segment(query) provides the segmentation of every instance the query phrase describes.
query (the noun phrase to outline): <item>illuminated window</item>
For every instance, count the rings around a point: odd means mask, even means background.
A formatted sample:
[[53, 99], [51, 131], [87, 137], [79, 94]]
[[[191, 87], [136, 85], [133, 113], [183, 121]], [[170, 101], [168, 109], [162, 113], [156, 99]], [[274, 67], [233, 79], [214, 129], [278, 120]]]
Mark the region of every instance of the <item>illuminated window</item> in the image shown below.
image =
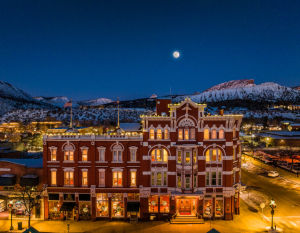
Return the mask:
[[82, 161], [87, 161], [88, 159], [88, 149], [84, 148], [80, 151], [82, 152]]
[[136, 171], [130, 171], [131, 186], [136, 186], [137, 185], [136, 180]]
[[57, 171], [55, 170], [51, 170], [51, 184], [52, 186], [56, 186], [57, 184]]
[[177, 176], [177, 187], [180, 188], [182, 187], [181, 180], [181, 176], [179, 173]]
[[169, 139], [169, 131], [170, 130], [166, 129], [164, 131], [164, 139]]
[[211, 138], [213, 139], [217, 139], [217, 133], [216, 129], [213, 129], [212, 132]]
[[116, 187], [122, 187], [122, 171], [113, 171], [113, 186]]
[[74, 161], [74, 151], [72, 150], [67, 150], [65, 151], [64, 152], [64, 160], [67, 161]]
[[168, 162], [168, 153], [166, 149], [153, 149], [151, 152], [151, 161], [154, 162]]
[[74, 171], [65, 171], [64, 174], [64, 185], [69, 186], [73, 186], [74, 184]]
[[193, 163], [196, 164], [197, 162], [197, 152], [195, 148], [193, 151]]
[[157, 129], [157, 139], [162, 139], [162, 130], [161, 129]]
[[82, 170], [82, 186], [88, 186], [88, 171], [86, 170]]
[[186, 164], [190, 164], [191, 160], [191, 157], [190, 152], [185, 152], [185, 162]]
[[150, 139], [154, 139], [155, 135], [154, 137], [154, 129], [150, 129], [149, 136]]
[[188, 129], [184, 129], [184, 138], [185, 140], [189, 140], [189, 130]]
[[222, 160], [222, 153], [221, 149], [217, 148], [213, 148], [206, 150], [205, 154], [206, 158], [206, 162], [221, 162]]
[[224, 131], [225, 130], [221, 129], [219, 131], [219, 139], [224, 139]]
[[105, 185], [105, 170], [103, 169], [99, 169], [99, 185], [100, 187], [104, 187]]
[[179, 151], [177, 153], [177, 163], [181, 164], [182, 162], [182, 153], [183, 152]]
[[204, 140], [209, 140], [209, 129], [204, 129]]
[[178, 138], [179, 140], [183, 140], [183, 129], [178, 129]]
[[56, 161], [57, 159], [57, 148], [53, 147], [51, 148], [50, 149], [51, 157], [51, 161]]

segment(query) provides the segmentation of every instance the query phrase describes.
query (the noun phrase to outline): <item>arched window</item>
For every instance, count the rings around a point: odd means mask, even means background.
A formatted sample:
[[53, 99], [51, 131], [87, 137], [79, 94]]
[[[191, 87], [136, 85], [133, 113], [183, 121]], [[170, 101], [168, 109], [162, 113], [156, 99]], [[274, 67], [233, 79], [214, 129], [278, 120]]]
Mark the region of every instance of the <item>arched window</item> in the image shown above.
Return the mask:
[[224, 129], [220, 129], [219, 132], [219, 139], [224, 139]]
[[209, 129], [204, 129], [204, 140], [209, 140]]
[[74, 153], [75, 149], [73, 145], [69, 144], [66, 144], [64, 147], [64, 160], [67, 161], [74, 161]]
[[167, 162], [168, 160], [168, 154], [167, 150], [163, 148], [164, 149], [162, 149], [156, 148], [158, 149], [153, 149], [151, 152], [151, 161], [154, 162]]
[[216, 129], [213, 129], [212, 132], [211, 138], [213, 139], [217, 139], [217, 133]]
[[169, 131], [170, 130], [166, 129], [164, 131], [164, 139], [169, 139]]
[[113, 162], [122, 162], [122, 156], [123, 148], [120, 144], [116, 144], [112, 149], [113, 155]]
[[162, 130], [161, 129], [157, 129], [157, 137], [155, 138], [159, 139], [162, 139]]
[[221, 149], [217, 148], [211, 148], [207, 150], [206, 150], [205, 154], [206, 160], [206, 162], [221, 162], [222, 160], [222, 153]]
[[150, 129], [149, 136], [150, 139], [154, 139], [154, 129]]
[[183, 140], [183, 129], [178, 129], [178, 138], [179, 140]]

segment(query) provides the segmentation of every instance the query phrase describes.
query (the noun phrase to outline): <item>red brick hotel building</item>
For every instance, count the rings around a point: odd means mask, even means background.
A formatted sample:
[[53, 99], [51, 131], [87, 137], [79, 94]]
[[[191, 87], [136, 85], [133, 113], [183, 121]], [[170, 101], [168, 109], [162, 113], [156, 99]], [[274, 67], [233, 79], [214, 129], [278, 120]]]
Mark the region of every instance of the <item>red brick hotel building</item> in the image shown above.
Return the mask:
[[200, 216], [207, 218], [233, 219], [233, 214], [239, 214], [239, 197], [241, 157], [241, 148], [239, 138], [239, 133], [242, 115], [211, 115], [204, 112], [206, 105], [194, 103], [188, 98], [180, 103], [172, 104], [170, 100], [164, 99], [157, 100], [155, 115], [142, 115], [140, 129], [119, 129], [114, 132], [102, 135], [80, 135], [76, 133], [67, 133], [63, 135], [48, 135], [44, 137], [44, 181], [47, 185], [46, 194], [44, 198], [45, 210], [45, 219], [75, 219], [128, 218], [137, 213], [138, 217], [145, 220], [152, 218], [160, 219], [176, 215]]

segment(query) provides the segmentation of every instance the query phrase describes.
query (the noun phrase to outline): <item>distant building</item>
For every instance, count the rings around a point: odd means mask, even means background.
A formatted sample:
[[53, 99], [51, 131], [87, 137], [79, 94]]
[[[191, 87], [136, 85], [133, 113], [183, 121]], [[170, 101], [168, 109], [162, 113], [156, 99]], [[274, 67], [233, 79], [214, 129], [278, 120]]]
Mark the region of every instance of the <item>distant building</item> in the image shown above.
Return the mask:
[[146, 220], [154, 217], [158, 219], [168, 218], [174, 215], [199, 216], [206, 218], [233, 219], [234, 214], [239, 214], [239, 190], [241, 179], [241, 153], [239, 137], [239, 133], [242, 115], [206, 115], [204, 111], [206, 105], [194, 103], [188, 98], [180, 103], [172, 104], [170, 100], [163, 100], [157, 99], [156, 114], [141, 116], [141, 124], [121, 124], [119, 129], [104, 135], [82, 135], [78, 134], [54, 135], [48, 135], [44, 137], [44, 182], [47, 186], [47, 194], [44, 198], [45, 206], [45, 219], [57, 219], [62, 212], [65, 219], [92, 219], [103, 218], [112, 219], [127, 218], [137, 214], [139, 218]]

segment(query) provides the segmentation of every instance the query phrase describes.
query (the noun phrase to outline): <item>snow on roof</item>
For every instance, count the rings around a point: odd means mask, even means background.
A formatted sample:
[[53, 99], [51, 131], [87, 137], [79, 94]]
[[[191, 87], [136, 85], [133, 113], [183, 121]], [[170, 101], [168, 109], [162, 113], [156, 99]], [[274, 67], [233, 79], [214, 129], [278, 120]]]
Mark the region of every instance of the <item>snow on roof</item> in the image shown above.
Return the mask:
[[14, 159], [4, 158], [0, 158], [0, 162], [8, 162], [16, 164], [25, 165], [23, 166], [34, 168], [42, 168], [43, 166], [43, 158], [33, 159], [35, 158], [23, 159]]
[[141, 125], [140, 123], [120, 123], [120, 128], [125, 131], [140, 131]]

